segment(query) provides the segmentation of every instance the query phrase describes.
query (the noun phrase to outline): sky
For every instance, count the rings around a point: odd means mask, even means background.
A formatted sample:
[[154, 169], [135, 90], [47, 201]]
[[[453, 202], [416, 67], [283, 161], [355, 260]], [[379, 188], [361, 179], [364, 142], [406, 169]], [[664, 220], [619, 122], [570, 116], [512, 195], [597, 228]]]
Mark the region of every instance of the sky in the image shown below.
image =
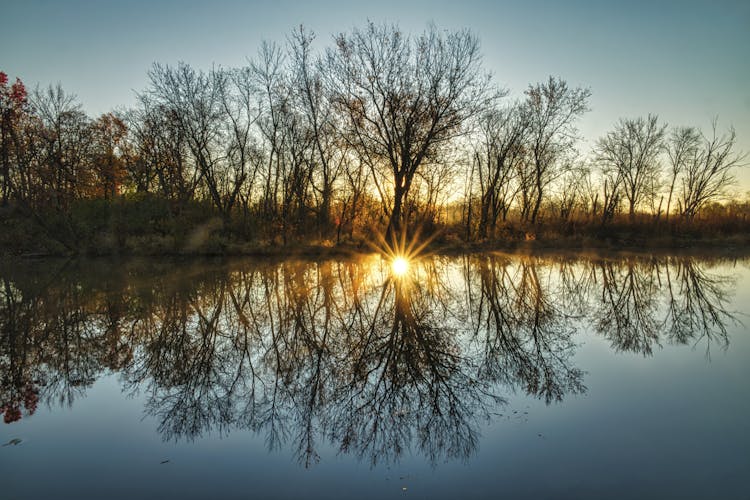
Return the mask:
[[[722, 132], [732, 125], [738, 133], [738, 149], [750, 153], [750, 0], [678, 1], [488, 1], [474, 0], [434, 1], [380, 0], [367, 2], [327, 0], [223, 1], [122, 1], [27, 0], [6, 3], [0, 10], [0, 71], [21, 79], [30, 87], [60, 83], [66, 91], [77, 95], [86, 112], [93, 116], [135, 104], [135, 92], [146, 88], [148, 68], [155, 62], [174, 64], [181, 60], [199, 69], [242, 66], [256, 54], [262, 40], [282, 42], [300, 23], [317, 34], [317, 47], [330, 46], [331, 37], [368, 21], [397, 23], [404, 32], [421, 33], [430, 22], [442, 29], [470, 29], [480, 37], [485, 68], [493, 74], [495, 81], [509, 90], [511, 97], [520, 97], [527, 85], [555, 76], [591, 89], [590, 111], [580, 120], [581, 150], [587, 153], [596, 139], [608, 131], [620, 117], [631, 118], [653, 113], [669, 125], [695, 125], [708, 132], [715, 116]], [[750, 191], [750, 166], [738, 173], [740, 191]]]

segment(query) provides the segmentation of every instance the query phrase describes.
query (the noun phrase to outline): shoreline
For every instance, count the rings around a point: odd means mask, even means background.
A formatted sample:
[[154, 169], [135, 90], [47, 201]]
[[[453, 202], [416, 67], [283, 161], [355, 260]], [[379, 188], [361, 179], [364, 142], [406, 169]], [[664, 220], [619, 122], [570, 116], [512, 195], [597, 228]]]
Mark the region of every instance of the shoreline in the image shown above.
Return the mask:
[[[460, 242], [452, 243], [438, 242], [428, 245], [420, 254], [434, 256], [455, 256], [477, 254], [540, 255], [560, 253], [571, 254], [590, 254], [596, 256], [619, 255], [688, 255], [750, 256], [750, 235], [734, 235], [726, 238], [694, 239], [677, 239], [673, 238], [619, 241], [568, 239], [523, 241], [517, 240], [474, 242], [470, 243]], [[379, 253], [375, 247], [362, 243], [343, 243], [336, 245], [277, 245], [233, 246], [221, 251], [204, 251], [198, 250], [166, 252], [81, 252], [77, 253], [51, 252], [0, 253], [0, 260], [68, 259], [117, 259], [148, 258], [159, 259], [252, 258], [273, 260], [296, 258], [318, 260], [361, 257]]]

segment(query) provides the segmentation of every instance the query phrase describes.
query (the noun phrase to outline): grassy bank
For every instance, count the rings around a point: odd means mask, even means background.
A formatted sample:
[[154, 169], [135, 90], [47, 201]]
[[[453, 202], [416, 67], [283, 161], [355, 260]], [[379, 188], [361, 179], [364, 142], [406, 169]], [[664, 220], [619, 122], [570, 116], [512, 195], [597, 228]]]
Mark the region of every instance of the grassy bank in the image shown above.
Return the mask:
[[[289, 228], [254, 218], [252, 214], [238, 214], [227, 220], [216, 215], [208, 205], [192, 201], [177, 208], [165, 200], [149, 196], [133, 196], [107, 200], [85, 200], [78, 202], [65, 211], [33, 212], [18, 206], [0, 208], [0, 254], [20, 256], [169, 256], [173, 255], [262, 256], [339, 256], [372, 252], [378, 229], [363, 229], [340, 232], [335, 227], [323, 234], [312, 224]], [[426, 250], [435, 253], [490, 251], [531, 251], [549, 249], [573, 250], [716, 249], [750, 249], [750, 223], [743, 216], [715, 215], [691, 220], [657, 220], [650, 216], [618, 218], [604, 226], [595, 220], [546, 220], [532, 226], [511, 222], [498, 226], [486, 238], [468, 237], [464, 225], [436, 225], [419, 232], [432, 240]], [[477, 234], [473, 227], [469, 234]]]

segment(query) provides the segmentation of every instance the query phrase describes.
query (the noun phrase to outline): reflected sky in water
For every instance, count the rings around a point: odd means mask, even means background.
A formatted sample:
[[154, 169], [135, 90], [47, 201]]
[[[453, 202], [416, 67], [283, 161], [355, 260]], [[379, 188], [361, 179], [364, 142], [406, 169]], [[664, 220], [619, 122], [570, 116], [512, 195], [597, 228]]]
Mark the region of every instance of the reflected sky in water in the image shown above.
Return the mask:
[[0, 266], [0, 409], [2, 413], [0, 464], [9, 498], [175, 496], [366, 498], [413, 497], [616, 497], [746, 498], [743, 476], [750, 467], [750, 340], [746, 326], [750, 300], [749, 260], [684, 256], [624, 256], [610, 257], [473, 255], [416, 259], [404, 274], [394, 275], [389, 261], [375, 256], [355, 260], [305, 261], [28, 261]]

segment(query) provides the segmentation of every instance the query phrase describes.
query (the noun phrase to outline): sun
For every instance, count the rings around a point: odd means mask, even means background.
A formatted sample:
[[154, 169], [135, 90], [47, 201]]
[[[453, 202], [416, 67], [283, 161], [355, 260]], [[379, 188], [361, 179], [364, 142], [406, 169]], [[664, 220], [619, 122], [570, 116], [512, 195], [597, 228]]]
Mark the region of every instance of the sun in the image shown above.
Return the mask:
[[409, 261], [405, 258], [401, 256], [396, 256], [393, 260], [391, 264], [392, 270], [394, 274], [399, 277], [405, 275], [409, 268]]
[[397, 278], [405, 278], [416, 271], [409, 268], [418, 263], [425, 254], [423, 252], [438, 233], [424, 239], [420, 237], [421, 228], [417, 227], [408, 238], [405, 229], [398, 232], [390, 231], [384, 234], [377, 230], [373, 231], [374, 240], [368, 243], [375, 252], [379, 253], [383, 263], [390, 266], [390, 276]]

